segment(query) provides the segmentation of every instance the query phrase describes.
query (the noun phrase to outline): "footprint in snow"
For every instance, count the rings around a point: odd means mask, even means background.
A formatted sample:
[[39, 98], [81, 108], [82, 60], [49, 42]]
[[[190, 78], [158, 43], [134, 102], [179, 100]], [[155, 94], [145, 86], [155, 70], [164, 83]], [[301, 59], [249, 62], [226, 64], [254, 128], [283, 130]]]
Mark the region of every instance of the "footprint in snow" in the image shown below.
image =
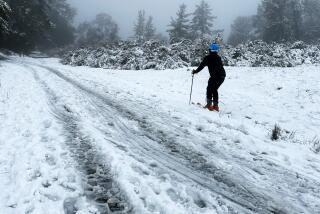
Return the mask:
[[56, 159], [53, 155], [49, 154], [46, 154], [45, 157], [45, 159], [48, 164], [48, 165], [52, 166], [56, 165]]
[[171, 189], [171, 188], [166, 191], [167, 194], [173, 202], [177, 202], [181, 200], [181, 198], [179, 194], [173, 189]]
[[45, 122], [44, 120], [42, 124], [45, 129], [47, 129], [51, 127], [52, 123], [50, 120], [45, 120]]
[[22, 135], [23, 137], [30, 138], [32, 136], [32, 132], [29, 130], [27, 130], [23, 132]]

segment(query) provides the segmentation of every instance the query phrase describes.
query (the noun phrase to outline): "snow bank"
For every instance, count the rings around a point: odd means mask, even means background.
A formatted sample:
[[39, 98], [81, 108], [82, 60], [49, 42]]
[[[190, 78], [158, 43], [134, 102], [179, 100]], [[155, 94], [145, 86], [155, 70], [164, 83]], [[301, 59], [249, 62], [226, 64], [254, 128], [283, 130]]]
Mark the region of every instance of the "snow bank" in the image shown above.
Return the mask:
[[[194, 41], [188, 40], [184, 40], [170, 45], [166, 45], [158, 41], [149, 41], [143, 44], [132, 41], [125, 41], [114, 44], [106, 44], [101, 47], [83, 47], [66, 53], [62, 59], [62, 63], [79, 66], [103, 67], [109, 69], [136, 70], [157, 69], [155, 70], [174, 69], [192, 66], [197, 66], [206, 53], [206, 50], [210, 41], [206, 40], [198, 40]], [[320, 64], [320, 45], [309, 45], [302, 42], [297, 42], [293, 44], [280, 44], [274, 43], [268, 44], [261, 41], [254, 41], [234, 47], [227, 46], [223, 48], [222, 54], [225, 65], [232, 66], [269, 67], [292, 67], [304, 64]]]

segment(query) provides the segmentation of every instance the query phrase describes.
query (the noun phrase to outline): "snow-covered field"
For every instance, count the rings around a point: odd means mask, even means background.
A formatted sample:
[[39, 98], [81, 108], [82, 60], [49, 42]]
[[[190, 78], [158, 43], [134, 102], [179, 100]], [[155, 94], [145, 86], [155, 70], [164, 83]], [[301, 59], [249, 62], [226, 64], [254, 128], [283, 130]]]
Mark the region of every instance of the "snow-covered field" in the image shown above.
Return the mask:
[[[190, 72], [185, 69], [158, 71], [121, 71], [65, 66], [58, 63], [58, 59], [13, 58], [0, 62], [0, 213], [8, 214], [33, 213], [38, 214], [57, 213], [162, 213], [175, 214], [198, 213], [309, 213], [313, 214], [320, 213], [320, 133], [320, 98], [319, 67], [307, 66], [292, 68], [245, 68], [227, 67], [227, 80], [220, 90], [221, 113], [209, 112], [188, 103], [191, 80]], [[208, 73], [204, 71], [195, 78], [193, 101], [203, 103]], [[270, 136], [275, 123], [282, 129], [280, 141], [271, 141]]]

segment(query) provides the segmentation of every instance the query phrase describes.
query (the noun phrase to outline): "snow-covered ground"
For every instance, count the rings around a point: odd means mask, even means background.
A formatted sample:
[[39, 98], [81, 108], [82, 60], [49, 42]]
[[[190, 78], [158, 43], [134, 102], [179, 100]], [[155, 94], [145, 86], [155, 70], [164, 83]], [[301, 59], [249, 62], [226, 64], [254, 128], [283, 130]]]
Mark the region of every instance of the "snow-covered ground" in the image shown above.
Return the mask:
[[[194, 105], [188, 106], [191, 78], [190, 72], [185, 69], [158, 71], [119, 71], [81, 67], [72, 67], [59, 64], [58, 59], [12, 58], [8, 61], [0, 61], [0, 193], [0, 213], [68, 213], [166, 213], [170, 214], [203, 213], [320, 213], [320, 156], [319, 152], [320, 98], [319, 67], [307, 66], [292, 68], [226, 68], [228, 77], [221, 89], [221, 113], [206, 111]], [[193, 101], [203, 103], [208, 73], [204, 71], [195, 78]], [[275, 123], [282, 129], [280, 141], [271, 141], [270, 136]]]

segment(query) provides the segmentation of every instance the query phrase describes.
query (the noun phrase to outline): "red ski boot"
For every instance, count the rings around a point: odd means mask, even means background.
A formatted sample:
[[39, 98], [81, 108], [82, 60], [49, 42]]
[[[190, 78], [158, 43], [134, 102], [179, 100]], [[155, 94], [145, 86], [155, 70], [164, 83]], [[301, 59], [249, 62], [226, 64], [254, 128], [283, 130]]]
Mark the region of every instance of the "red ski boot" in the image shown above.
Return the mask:
[[[220, 110], [218, 105], [214, 105], [213, 104], [212, 109], [211, 111], [215, 111], [219, 112]], [[209, 108], [209, 110], [210, 110], [210, 109]]]
[[213, 105], [209, 104], [206, 105], [202, 107], [205, 109], [208, 109], [209, 111], [213, 111]]

